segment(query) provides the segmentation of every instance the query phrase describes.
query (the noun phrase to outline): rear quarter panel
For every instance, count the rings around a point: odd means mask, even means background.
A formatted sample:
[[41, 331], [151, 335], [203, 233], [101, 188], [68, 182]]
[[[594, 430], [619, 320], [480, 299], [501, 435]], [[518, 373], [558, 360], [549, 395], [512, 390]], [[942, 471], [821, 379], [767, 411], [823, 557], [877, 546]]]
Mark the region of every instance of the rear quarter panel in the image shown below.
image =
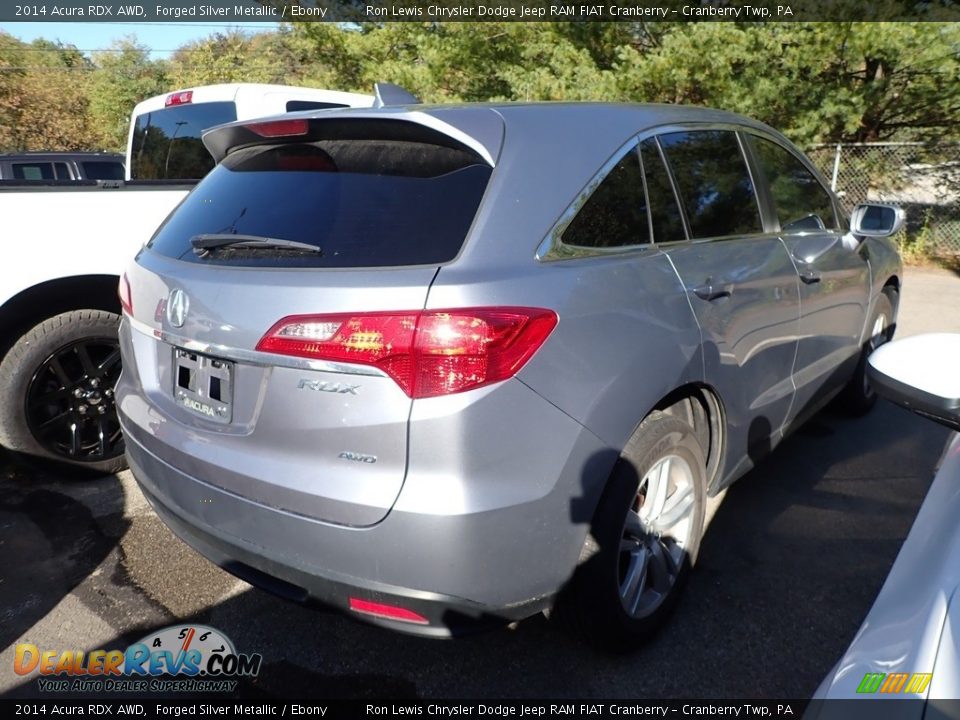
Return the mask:
[[644, 416], [672, 390], [703, 378], [700, 332], [683, 288], [667, 256], [653, 248], [623, 255], [540, 263], [531, 258], [525, 267], [491, 274], [450, 267], [442, 268], [429, 294], [428, 309], [464, 305], [520, 305], [551, 308], [557, 312], [560, 321], [550, 337], [517, 376], [520, 380], [619, 452]]

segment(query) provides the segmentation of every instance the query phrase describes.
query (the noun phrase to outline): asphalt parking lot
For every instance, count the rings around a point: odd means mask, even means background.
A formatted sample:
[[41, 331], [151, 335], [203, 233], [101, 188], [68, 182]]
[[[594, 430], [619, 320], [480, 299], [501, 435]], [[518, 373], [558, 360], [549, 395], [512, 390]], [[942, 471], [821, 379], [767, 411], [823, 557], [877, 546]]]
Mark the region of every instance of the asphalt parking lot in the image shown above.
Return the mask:
[[[226, 633], [241, 651], [262, 653], [265, 662], [259, 676], [240, 688], [245, 697], [460, 698], [808, 698], [852, 639], [885, 577], [923, 499], [949, 434], [946, 430], [883, 402], [867, 417], [853, 421], [826, 410], [728, 491], [716, 510], [702, 546], [699, 565], [669, 626], [641, 651], [631, 656], [607, 657], [578, 644], [538, 616], [513, 627], [457, 641], [415, 639], [358, 623], [346, 617], [278, 600], [222, 572], [174, 538], [150, 510], [128, 473], [87, 482], [70, 482], [49, 471], [30, 470], [0, 456], [0, 694], [18, 697], [39, 697], [36, 681], [13, 673], [14, 646], [21, 641], [56, 650], [124, 647], [154, 630], [178, 622], [206, 623]], [[960, 332], [960, 276], [943, 270], [909, 268], [905, 279], [898, 336], [943, 329]]]

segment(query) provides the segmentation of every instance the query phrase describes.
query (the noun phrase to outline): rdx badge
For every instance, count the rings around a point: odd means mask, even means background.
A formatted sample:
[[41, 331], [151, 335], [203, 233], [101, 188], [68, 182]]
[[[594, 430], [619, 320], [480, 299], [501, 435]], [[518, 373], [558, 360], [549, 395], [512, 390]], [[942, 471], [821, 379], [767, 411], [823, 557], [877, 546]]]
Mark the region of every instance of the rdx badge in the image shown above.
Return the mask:
[[353, 385], [342, 383], [336, 383], [324, 381], [301, 379], [298, 384], [298, 389], [307, 389], [322, 392], [357, 395], [360, 385]]

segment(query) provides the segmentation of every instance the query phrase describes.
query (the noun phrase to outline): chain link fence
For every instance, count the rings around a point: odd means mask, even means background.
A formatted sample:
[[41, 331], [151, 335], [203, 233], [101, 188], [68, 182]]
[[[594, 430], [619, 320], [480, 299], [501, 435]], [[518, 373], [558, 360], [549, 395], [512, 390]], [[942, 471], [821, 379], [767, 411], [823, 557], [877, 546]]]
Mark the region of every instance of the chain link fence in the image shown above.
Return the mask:
[[904, 208], [907, 216], [906, 232], [901, 241], [903, 245], [924, 255], [960, 256], [960, 145], [952, 144], [931, 145], [919, 143], [820, 144], [809, 151], [809, 156], [831, 183], [848, 212], [859, 202], [880, 201], [894, 203]]

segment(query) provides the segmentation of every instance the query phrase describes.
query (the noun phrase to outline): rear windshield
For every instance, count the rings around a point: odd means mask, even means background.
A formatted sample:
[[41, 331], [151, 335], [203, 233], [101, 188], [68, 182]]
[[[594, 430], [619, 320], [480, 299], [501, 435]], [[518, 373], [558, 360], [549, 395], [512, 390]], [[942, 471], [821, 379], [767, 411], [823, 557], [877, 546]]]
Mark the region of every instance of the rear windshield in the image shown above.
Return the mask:
[[[258, 146], [233, 152], [195, 188], [152, 239], [149, 246], [161, 254], [191, 262], [253, 266], [342, 267], [398, 266], [443, 263], [453, 259], [459, 252], [493, 170], [468, 150], [406, 140], [348, 140], [340, 139], [298, 144]], [[222, 247], [198, 254], [190, 242], [197, 235], [232, 235], [295, 241], [319, 248], [319, 252], [274, 248]]]
[[134, 127], [131, 158], [131, 178], [144, 180], [157, 179], [200, 179], [214, 167], [214, 161], [202, 143], [201, 136], [204, 131], [214, 126], [236, 120], [236, 110], [234, 102], [211, 102], [173, 106], [138, 116]]

